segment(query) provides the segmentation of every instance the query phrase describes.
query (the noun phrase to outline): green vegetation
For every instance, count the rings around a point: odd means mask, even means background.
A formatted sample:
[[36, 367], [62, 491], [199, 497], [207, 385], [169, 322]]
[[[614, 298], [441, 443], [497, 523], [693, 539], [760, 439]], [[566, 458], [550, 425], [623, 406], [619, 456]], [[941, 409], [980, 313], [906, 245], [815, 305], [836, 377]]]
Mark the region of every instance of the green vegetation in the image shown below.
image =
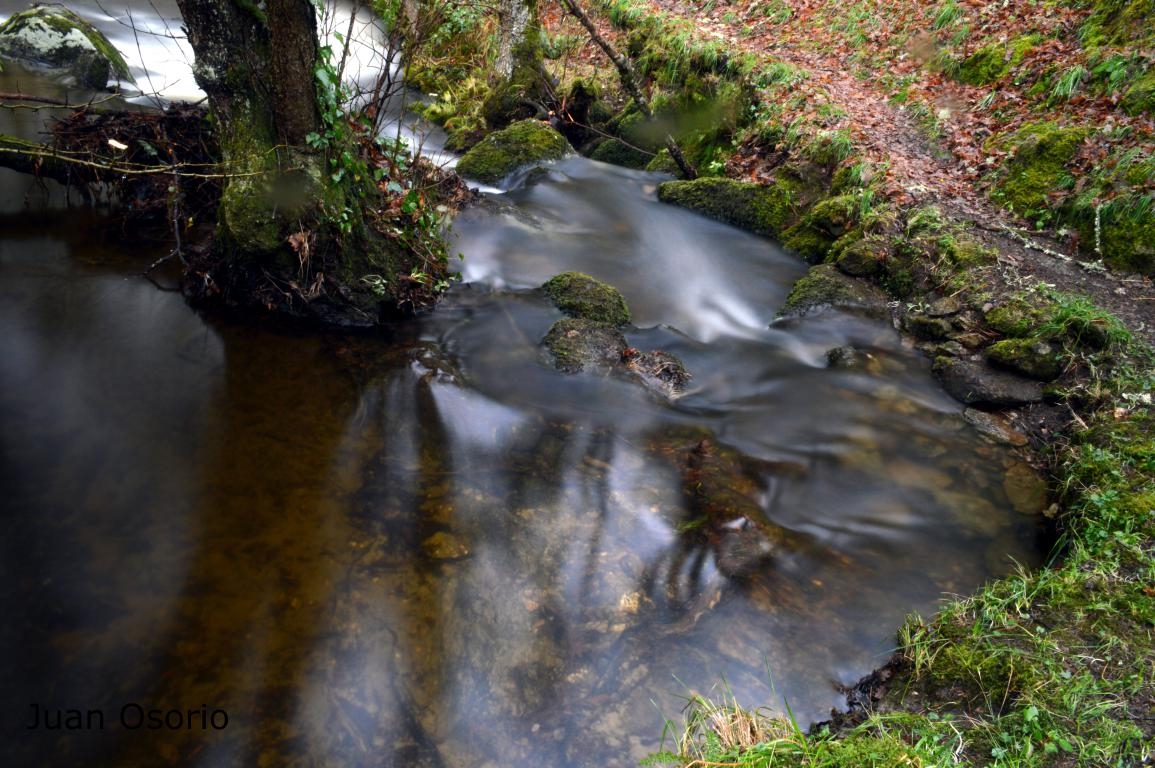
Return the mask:
[[572, 317], [613, 327], [625, 325], [631, 321], [631, 314], [623, 296], [617, 289], [584, 273], [576, 272], [566, 272], [555, 276], [542, 285], [542, 289], [558, 308]]
[[1042, 40], [1038, 34], [1029, 34], [1007, 42], [994, 42], [980, 48], [962, 61], [958, 67], [956, 77], [959, 81], [977, 86], [990, 85], [1000, 80], [1022, 64], [1024, 57]]
[[458, 162], [457, 170], [463, 176], [488, 184], [497, 184], [515, 171], [526, 166], [561, 159], [571, 150], [564, 137], [548, 125], [532, 119], [527, 119], [490, 134], [482, 141], [467, 152]]
[[714, 219], [738, 226], [758, 234], [774, 236], [779, 235], [798, 218], [803, 195], [802, 182], [796, 179], [784, 178], [772, 185], [762, 185], [721, 178], [704, 178], [693, 181], [672, 181], [661, 184], [658, 190], [659, 200], [684, 207]]

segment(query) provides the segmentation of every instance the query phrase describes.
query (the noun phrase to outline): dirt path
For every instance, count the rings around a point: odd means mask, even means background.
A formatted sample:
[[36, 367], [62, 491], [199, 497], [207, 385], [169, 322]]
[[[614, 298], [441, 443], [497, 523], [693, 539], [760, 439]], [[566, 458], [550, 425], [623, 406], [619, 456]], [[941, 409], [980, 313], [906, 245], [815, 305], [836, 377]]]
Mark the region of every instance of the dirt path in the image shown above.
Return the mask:
[[[786, 62], [810, 74], [799, 87], [813, 89], [816, 98], [826, 99], [845, 115], [843, 124], [866, 159], [887, 171], [881, 187], [889, 198], [900, 205], [938, 204], [950, 216], [973, 223], [980, 238], [1000, 252], [999, 272], [1007, 282], [1024, 286], [1043, 282], [1061, 291], [1085, 295], [1120, 319], [1137, 335], [1155, 344], [1155, 287], [1149, 278], [1110, 274], [1079, 259], [1069, 244], [1027, 229], [1026, 224], [991, 203], [982, 187], [982, 174], [1002, 159], [982, 146], [992, 117], [975, 106], [983, 91], [946, 80], [918, 65], [917, 56], [891, 52], [892, 75], [900, 76], [935, 109], [934, 120], [940, 135], [932, 138], [910, 109], [895, 104], [894, 97], [878, 87], [883, 77], [863, 77], [862, 66], [855, 61], [864, 49], [851, 50], [822, 13], [830, 14], [831, 4], [812, 1], [794, 2], [790, 23], [749, 22], [761, 0], [736, 5], [707, 3], [708, 11], [683, 0], [651, 0], [654, 8], [690, 20], [699, 31], [722, 41], [730, 48]], [[1013, 94], [1001, 97], [1010, 105], [1001, 119], [1005, 124], [1020, 124], [1032, 118], [1032, 104], [1014, 102]], [[1078, 107], [1109, 120], [1110, 104], [1085, 102]], [[1072, 25], [1071, 19], [1050, 19], [1046, 23]], [[873, 30], [879, 39], [890, 33], [886, 28]]]

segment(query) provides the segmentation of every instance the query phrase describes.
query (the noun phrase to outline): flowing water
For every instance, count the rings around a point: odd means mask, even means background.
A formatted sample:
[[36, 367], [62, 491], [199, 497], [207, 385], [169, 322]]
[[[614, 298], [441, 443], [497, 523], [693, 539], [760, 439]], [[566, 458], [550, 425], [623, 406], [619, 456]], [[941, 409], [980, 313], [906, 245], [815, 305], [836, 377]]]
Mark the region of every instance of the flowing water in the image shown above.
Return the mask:
[[[306, 335], [204, 317], [136, 275], [164, 250], [124, 245], [114, 224], [82, 211], [45, 207], [20, 177], [0, 178], [0, 510], [0, 658], [5, 765], [627, 766], [659, 747], [663, 724], [691, 693], [731, 694], [744, 705], [789, 706], [804, 725], [843, 703], [840, 690], [885, 660], [902, 617], [1037, 558], [1039, 521], [1025, 464], [976, 435], [929, 375], [928, 364], [884, 324], [832, 311], [777, 323], [774, 314], [805, 265], [770, 242], [656, 202], [656, 177], [574, 158], [459, 216], [453, 231], [464, 277], [434, 313], [378, 336]], [[671, 402], [617, 377], [553, 371], [538, 343], [559, 314], [535, 288], [554, 273], [583, 270], [619, 286], [633, 309], [632, 346], [676, 353], [695, 377], [684, 395]], [[739, 579], [716, 561], [736, 554], [697, 530], [698, 503], [686, 471], [703, 439], [713, 446], [715, 478], [738, 502], [785, 532], [772, 557], [751, 556]], [[826, 352], [849, 345], [871, 356], [864, 367], [831, 367]]]

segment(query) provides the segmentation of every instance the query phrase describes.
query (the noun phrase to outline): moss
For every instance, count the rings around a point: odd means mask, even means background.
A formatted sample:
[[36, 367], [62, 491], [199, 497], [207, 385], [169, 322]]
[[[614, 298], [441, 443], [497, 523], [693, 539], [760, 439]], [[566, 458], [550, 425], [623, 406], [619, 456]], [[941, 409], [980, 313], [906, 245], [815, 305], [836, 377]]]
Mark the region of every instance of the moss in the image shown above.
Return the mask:
[[1150, 113], [1155, 112], [1155, 68], [1147, 70], [1143, 75], [1136, 79], [1126, 91], [1120, 102], [1121, 108], [1129, 115], [1136, 116], [1144, 112]]
[[1042, 314], [1039, 309], [1020, 300], [1012, 300], [988, 310], [984, 318], [987, 325], [996, 332], [1014, 338], [1024, 338], [1030, 336], [1039, 326], [1043, 320]]
[[1028, 52], [1041, 41], [1041, 36], [1032, 34], [1020, 37], [1009, 42], [995, 42], [980, 48], [961, 62], [955, 75], [956, 79], [965, 83], [978, 86], [990, 85], [1001, 79], [1013, 69], [1019, 66]]
[[998, 341], [987, 348], [986, 353], [990, 360], [1005, 368], [1042, 381], [1051, 381], [1057, 378], [1062, 370], [1061, 361], [1055, 349], [1049, 344], [1041, 340], [1016, 338]]
[[803, 315], [817, 309], [831, 306], [841, 308], [865, 310], [868, 314], [882, 316], [886, 311], [886, 297], [870, 284], [842, 273], [833, 265], [819, 265], [811, 268], [807, 274], [795, 283], [780, 312], [782, 316]]
[[[1101, 250], [1104, 261], [1114, 270], [1122, 272], [1134, 272], [1146, 275], [1155, 274], [1155, 214], [1151, 210], [1149, 201], [1145, 200], [1143, 195], [1122, 195], [1111, 204], [1103, 207], [1100, 223]], [[1094, 208], [1077, 215], [1081, 242], [1091, 244], [1095, 242]]]
[[1021, 215], [1030, 216], [1037, 215], [1049, 209], [1049, 193], [1061, 187], [1067, 175], [1065, 166], [1074, 156], [1080, 144], [1090, 134], [1090, 129], [1083, 127], [1064, 127], [1052, 122], [1027, 124], [1011, 135], [1002, 137], [994, 142], [995, 147], [1009, 149], [1012, 153], [997, 178], [992, 197]]
[[555, 367], [566, 373], [576, 373], [586, 370], [606, 367], [621, 362], [623, 354], [628, 346], [621, 332], [612, 327], [588, 319], [571, 317], [559, 320], [549, 329], [542, 343], [551, 352]]
[[[124, 58], [100, 31], [68, 9], [60, 6], [38, 6], [13, 15], [0, 28], [0, 53], [16, 58], [25, 58], [70, 70], [82, 86], [97, 89], [104, 88], [111, 73], [121, 80], [132, 82], [132, 78]], [[84, 40], [78, 40], [77, 35], [83, 36]]]
[[858, 220], [862, 198], [860, 194], [854, 193], [827, 198], [816, 203], [807, 213], [804, 219], [805, 223], [813, 228], [829, 235], [831, 239], [836, 239], [844, 233]]
[[465, 154], [458, 162], [457, 171], [463, 176], [488, 184], [497, 184], [519, 168], [536, 163], [560, 159], [568, 153], [569, 146], [564, 137], [548, 125], [531, 119], [518, 122], [491, 134]]
[[552, 278], [543, 285], [542, 289], [558, 308], [570, 316], [604, 324], [610, 326], [621, 326], [629, 323], [632, 317], [624, 298], [617, 289], [584, 273], [576, 272], [565, 272]]
[[638, 169], [646, 168], [650, 162], [656, 159], [654, 155], [628, 145], [617, 139], [606, 139], [599, 142], [590, 155], [591, 159], [623, 167]]
[[681, 170], [667, 149], [663, 149], [645, 166], [645, 170], [652, 172], [665, 173], [677, 176], [681, 175]]
[[965, 269], [992, 264], [997, 260], [997, 253], [993, 250], [984, 246], [976, 239], [968, 235], [960, 234], [940, 239], [939, 244], [941, 253], [946, 256], [954, 266]]
[[793, 179], [779, 179], [774, 183], [763, 185], [718, 178], [702, 178], [691, 181], [672, 181], [661, 184], [658, 189], [659, 200], [684, 207], [709, 217], [762, 235], [779, 236], [799, 219], [795, 206], [799, 201], [801, 184]]
[[1155, 0], [1095, 0], [1091, 4], [1094, 9], [1080, 30], [1080, 36], [1085, 47], [1092, 48], [1107, 46], [1124, 46], [1128, 44], [1150, 42], [1152, 38], [1151, 18], [1155, 17]]
[[804, 222], [789, 228], [782, 233], [782, 244], [788, 249], [798, 254], [811, 263], [818, 263], [824, 260], [829, 252], [834, 239], [827, 233]]
[[842, 237], [832, 246], [831, 253], [836, 254], [835, 263], [842, 272], [855, 276], [872, 276], [880, 273], [889, 256], [890, 247], [887, 238], [880, 236], [859, 237], [848, 242], [843, 242], [857, 233], [853, 231]]
[[906, 316], [904, 323], [907, 331], [917, 338], [925, 340], [941, 340], [946, 339], [953, 333], [953, 327], [949, 319], [938, 317], [931, 317], [921, 313], [912, 313]]

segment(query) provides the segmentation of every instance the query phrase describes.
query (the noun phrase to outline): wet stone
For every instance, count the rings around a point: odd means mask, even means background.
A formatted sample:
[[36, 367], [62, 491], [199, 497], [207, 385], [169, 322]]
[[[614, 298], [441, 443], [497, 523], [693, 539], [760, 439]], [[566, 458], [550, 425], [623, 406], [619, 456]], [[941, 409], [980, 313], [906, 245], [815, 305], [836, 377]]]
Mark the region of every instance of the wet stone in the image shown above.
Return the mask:
[[1005, 417], [998, 414], [989, 413], [973, 408], [967, 408], [964, 412], [964, 419], [973, 426], [981, 434], [998, 444], [1020, 447], [1028, 444], [1028, 438], [1013, 428]]
[[962, 308], [962, 304], [959, 299], [952, 297], [945, 297], [932, 303], [925, 311], [926, 315], [933, 318], [942, 318], [958, 314]]
[[866, 351], [848, 345], [830, 349], [826, 355], [829, 368], [865, 371], [871, 373], [879, 373], [881, 366], [875, 356]]
[[1042, 401], [1044, 392], [1039, 382], [1027, 380], [1013, 374], [997, 371], [982, 363], [941, 357], [936, 360], [933, 369], [946, 391], [957, 400], [967, 405], [986, 405], [994, 407], [1011, 407]]
[[1018, 461], [1008, 469], [1004, 476], [1003, 486], [1006, 494], [1014, 509], [1021, 514], [1033, 515], [1041, 513], [1047, 504], [1047, 488], [1046, 483], [1036, 470], [1024, 463]]
[[470, 555], [470, 549], [462, 539], [455, 535], [447, 532], [439, 531], [426, 538], [421, 545], [423, 554], [430, 559], [440, 561], [448, 561], [464, 559]]
[[904, 323], [907, 331], [918, 338], [932, 340], [946, 339], [951, 334], [953, 327], [949, 321], [942, 317], [936, 317], [925, 314], [911, 313], [905, 319]]

